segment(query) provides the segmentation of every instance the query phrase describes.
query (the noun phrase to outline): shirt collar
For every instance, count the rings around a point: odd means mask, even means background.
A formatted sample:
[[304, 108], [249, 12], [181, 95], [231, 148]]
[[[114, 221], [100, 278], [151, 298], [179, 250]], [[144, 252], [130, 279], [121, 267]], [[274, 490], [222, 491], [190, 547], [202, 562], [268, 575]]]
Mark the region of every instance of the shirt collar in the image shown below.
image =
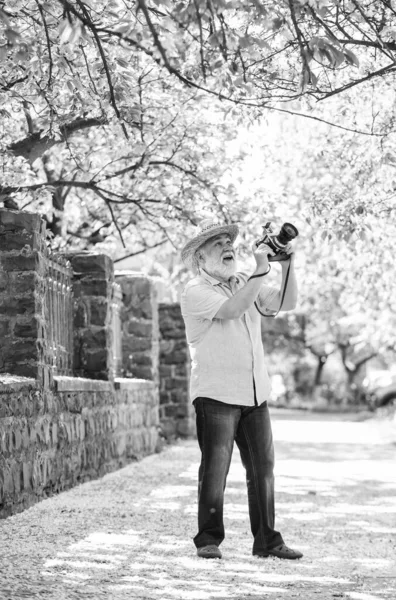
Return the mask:
[[[213, 286], [220, 285], [224, 284], [226, 282], [221, 282], [217, 279], [211, 276], [203, 270], [200, 273], [200, 277], [201, 277]], [[234, 275], [230, 277], [229, 282], [231, 285], [235, 283], [239, 283], [239, 278]]]

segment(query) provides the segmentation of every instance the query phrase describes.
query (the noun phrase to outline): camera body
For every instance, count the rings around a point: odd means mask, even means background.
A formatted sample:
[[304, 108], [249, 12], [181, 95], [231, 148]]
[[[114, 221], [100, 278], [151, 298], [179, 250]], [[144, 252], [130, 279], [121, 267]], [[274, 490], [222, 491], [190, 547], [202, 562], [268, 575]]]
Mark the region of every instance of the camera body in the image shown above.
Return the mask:
[[262, 244], [268, 245], [275, 254], [274, 256], [268, 256], [269, 262], [284, 261], [289, 260], [290, 256], [284, 250], [286, 247], [299, 233], [296, 227], [289, 223], [284, 223], [281, 228], [279, 234], [275, 235], [273, 234], [273, 230], [271, 226], [271, 222], [267, 222], [265, 226], [263, 226], [263, 238], [257, 242], [257, 247]]

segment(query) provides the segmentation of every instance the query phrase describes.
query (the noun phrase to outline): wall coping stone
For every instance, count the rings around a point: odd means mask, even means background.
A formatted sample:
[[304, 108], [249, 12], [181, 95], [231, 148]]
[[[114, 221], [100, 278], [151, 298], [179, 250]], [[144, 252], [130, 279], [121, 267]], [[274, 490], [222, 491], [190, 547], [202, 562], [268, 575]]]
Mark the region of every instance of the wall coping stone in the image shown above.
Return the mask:
[[141, 278], [139, 277], [145, 277], [149, 278], [141, 271], [127, 270], [115, 270], [114, 273], [116, 277], [122, 277], [126, 276], [135, 277]]
[[31, 390], [38, 390], [40, 386], [36, 380], [37, 379], [22, 376], [14, 375], [6, 373], [0, 373], [0, 393], [18, 392], [22, 390], [30, 391]]
[[[54, 376], [55, 390], [58, 392], [88, 391], [93, 392], [97, 391], [102, 392], [113, 391], [113, 385], [111, 381], [99, 380], [86, 378], [62, 376]], [[155, 387], [155, 383], [149, 380], [133, 378], [116, 378], [114, 382], [114, 389], [119, 390], [130, 390], [146, 388], [147, 389], [151, 389]], [[26, 378], [19, 377], [19, 379], [24, 379], [31, 382], [36, 385], [35, 379], [29, 380]], [[1, 383], [3, 376], [0, 379], [0, 393], [2, 389]], [[17, 376], [9, 376], [15, 380]], [[10, 391], [11, 387], [7, 386], [7, 391]], [[13, 384], [11, 388], [15, 389], [15, 384]]]
[[100, 392], [111, 392], [113, 388], [111, 381], [93, 379], [77, 377], [59, 376], [54, 376], [55, 390], [58, 392], [72, 392], [77, 391]]
[[31, 232], [43, 232], [45, 224], [45, 222], [39, 214], [27, 211], [13, 210], [2, 208], [0, 211], [0, 227], [2, 231], [14, 231], [19, 229]]
[[154, 381], [144, 379], [130, 378], [116, 378], [114, 382], [115, 388], [117, 390], [127, 390], [147, 388], [155, 389], [156, 385]]

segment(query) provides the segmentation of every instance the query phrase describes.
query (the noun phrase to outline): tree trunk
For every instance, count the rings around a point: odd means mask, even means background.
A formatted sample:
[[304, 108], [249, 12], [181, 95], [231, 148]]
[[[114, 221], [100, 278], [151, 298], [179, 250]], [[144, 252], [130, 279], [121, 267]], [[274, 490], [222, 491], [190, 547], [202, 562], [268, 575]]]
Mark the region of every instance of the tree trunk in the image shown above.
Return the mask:
[[318, 362], [317, 360], [317, 365], [314, 379], [313, 388], [315, 388], [321, 384], [322, 373], [325, 365], [327, 361], [328, 356], [324, 355], [320, 355], [322, 356], [317, 356]]

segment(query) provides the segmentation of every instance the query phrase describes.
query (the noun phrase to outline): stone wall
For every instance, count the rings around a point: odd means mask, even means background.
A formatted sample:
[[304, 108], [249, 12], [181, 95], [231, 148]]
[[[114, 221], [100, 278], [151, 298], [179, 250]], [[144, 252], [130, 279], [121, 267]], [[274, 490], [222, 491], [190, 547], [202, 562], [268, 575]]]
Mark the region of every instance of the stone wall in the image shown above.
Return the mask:
[[112, 379], [114, 375], [113, 354], [113, 338], [111, 306], [114, 280], [114, 268], [112, 260], [106, 255], [87, 252], [68, 255], [73, 272], [74, 320], [74, 355], [73, 374], [77, 376], [105, 380]]
[[189, 383], [190, 361], [189, 353], [185, 335], [185, 328], [179, 304], [159, 304], [160, 357], [160, 418], [162, 432], [167, 439], [177, 436], [190, 436], [195, 434], [195, 412], [189, 398]]
[[110, 382], [66, 377], [55, 378], [54, 390], [45, 390], [32, 379], [2, 375], [0, 382], [0, 519], [25, 509], [41, 499], [124, 466], [127, 462], [155, 452], [158, 438], [158, 396], [156, 386], [150, 381], [117, 379], [114, 384]]
[[116, 281], [121, 286], [123, 301], [121, 312], [122, 340], [122, 376], [147, 379], [158, 384], [159, 378], [158, 370], [159, 366], [159, 341], [158, 318], [158, 308], [156, 288], [152, 280], [138, 273], [123, 271], [115, 272]]
[[45, 341], [45, 287], [46, 265], [45, 224], [39, 216], [34, 214], [14, 211], [0, 210], [0, 333], [1, 337], [0, 352], [0, 372], [12, 372], [18, 375], [33, 378], [48, 386], [51, 375], [49, 365], [51, 361]]
[[[0, 518], [23, 509], [44, 497], [123, 466], [126, 462], [155, 451], [158, 443], [159, 422], [158, 351], [158, 312], [151, 283], [142, 279], [124, 282], [131, 295], [123, 294], [128, 303], [122, 307], [121, 289], [115, 281], [113, 263], [107, 255], [85, 252], [55, 258], [67, 263], [67, 284], [57, 280], [54, 285], [51, 276], [55, 257], [51, 257], [46, 238], [45, 225], [40, 216], [32, 213], [0, 209], [0, 396]], [[150, 333], [144, 341], [145, 371], [128, 372], [129, 379], [116, 377], [115, 358], [126, 362], [131, 353], [128, 346], [121, 357], [121, 328], [118, 316], [122, 313], [127, 326], [126, 335], [136, 335], [135, 346], [141, 346], [143, 329], [136, 329], [136, 323]], [[60, 377], [56, 359], [63, 338], [69, 343], [68, 357], [73, 358], [72, 377]], [[142, 366], [144, 361], [134, 359], [133, 365]], [[64, 299], [67, 291], [68, 304]]]
[[[51, 258], [46, 238], [45, 225], [39, 215], [0, 208], [0, 518], [14, 513], [49, 495], [120, 467], [128, 461], [156, 451], [160, 430], [166, 439], [194, 434], [194, 414], [188, 395], [189, 359], [183, 322], [178, 304], [158, 306], [155, 283], [149, 278], [130, 272], [114, 272], [113, 262], [103, 254], [84, 252]], [[67, 273], [63, 282], [51, 278], [54, 260], [64, 261]], [[61, 338], [67, 341], [67, 370], [60, 372], [56, 357], [61, 354]], [[122, 370], [117, 374], [115, 364], [120, 364]], [[60, 373], [75, 375], [60, 378]]]

